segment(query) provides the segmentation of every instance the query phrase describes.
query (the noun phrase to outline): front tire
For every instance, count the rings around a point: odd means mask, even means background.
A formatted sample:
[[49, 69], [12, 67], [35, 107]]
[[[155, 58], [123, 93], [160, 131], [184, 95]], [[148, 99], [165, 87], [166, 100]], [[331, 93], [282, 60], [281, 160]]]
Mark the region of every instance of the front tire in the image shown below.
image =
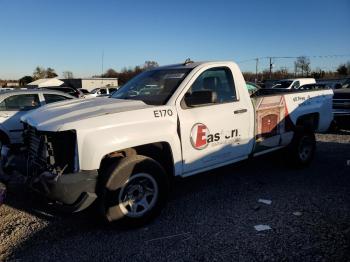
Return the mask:
[[99, 209], [104, 219], [108, 221], [133, 227], [137, 226], [141, 226], [147, 223], [159, 214], [166, 201], [168, 182], [165, 172], [161, 165], [153, 159], [139, 155], [134, 155], [123, 158], [115, 164], [111, 165], [104, 175], [104, 179], [100, 185], [102, 187], [99, 191]]

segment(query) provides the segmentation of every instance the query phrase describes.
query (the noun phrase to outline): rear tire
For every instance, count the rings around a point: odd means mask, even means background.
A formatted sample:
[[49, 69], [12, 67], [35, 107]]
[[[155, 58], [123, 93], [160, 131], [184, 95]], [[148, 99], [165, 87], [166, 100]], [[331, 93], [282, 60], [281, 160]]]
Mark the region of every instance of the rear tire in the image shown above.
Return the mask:
[[[1, 132], [0, 135], [0, 173], [6, 173], [9, 171], [5, 166], [7, 164], [8, 156], [4, 156], [1, 154], [3, 146], [8, 146], [8, 140]], [[9, 149], [8, 151], [7, 155], [9, 153]], [[1, 174], [0, 175], [1, 177]]]
[[0, 182], [0, 208], [1, 206], [4, 202], [6, 197], [6, 188], [5, 184], [4, 184]]
[[122, 225], [133, 227], [142, 226], [150, 221], [159, 214], [166, 201], [168, 186], [168, 180], [164, 170], [160, 164], [151, 158], [139, 155], [135, 155], [123, 158], [109, 167], [103, 176], [100, 186], [98, 200], [98, 208], [104, 220]]
[[8, 144], [6, 138], [4, 138], [4, 137], [0, 135], [0, 149], [1, 151], [2, 147]]
[[288, 148], [288, 159], [290, 164], [295, 167], [300, 168], [304, 167], [309, 165], [313, 159], [315, 151], [316, 146], [316, 142], [315, 135], [312, 131], [307, 131], [303, 129], [298, 129], [295, 133], [291, 143], [289, 147]]

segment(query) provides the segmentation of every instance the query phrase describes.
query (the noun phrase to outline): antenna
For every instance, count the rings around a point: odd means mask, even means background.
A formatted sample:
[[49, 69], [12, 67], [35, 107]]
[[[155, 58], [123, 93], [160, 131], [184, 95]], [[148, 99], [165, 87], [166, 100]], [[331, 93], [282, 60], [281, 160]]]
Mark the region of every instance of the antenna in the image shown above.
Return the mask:
[[186, 65], [194, 62], [189, 58], [187, 58], [184, 63], [184, 65]]

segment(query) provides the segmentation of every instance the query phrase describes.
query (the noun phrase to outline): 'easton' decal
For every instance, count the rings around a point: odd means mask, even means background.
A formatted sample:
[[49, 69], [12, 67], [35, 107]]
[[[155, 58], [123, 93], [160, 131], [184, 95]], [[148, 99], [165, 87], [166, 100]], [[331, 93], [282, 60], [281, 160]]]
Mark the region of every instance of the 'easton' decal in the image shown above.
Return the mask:
[[219, 145], [229, 143], [236, 143], [240, 141], [238, 129], [236, 129], [230, 130], [226, 132], [222, 131], [221, 133], [217, 133], [211, 134], [209, 130], [205, 124], [200, 123], [196, 123], [192, 128], [191, 130], [190, 139], [192, 145], [195, 149], [200, 150], [204, 149], [210, 144], [215, 145]]
[[208, 128], [204, 124], [200, 123], [196, 123], [192, 128], [190, 138], [192, 146], [196, 149], [200, 150], [205, 148], [208, 146], [207, 137], [210, 133]]

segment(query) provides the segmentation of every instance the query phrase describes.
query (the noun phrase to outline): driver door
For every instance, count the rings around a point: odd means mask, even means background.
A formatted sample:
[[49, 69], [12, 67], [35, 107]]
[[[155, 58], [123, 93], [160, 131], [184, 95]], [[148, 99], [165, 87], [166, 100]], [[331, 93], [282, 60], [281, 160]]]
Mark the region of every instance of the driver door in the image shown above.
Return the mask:
[[183, 154], [183, 172], [185, 176], [207, 169], [222, 165], [230, 162], [234, 162], [247, 157], [250, 149], [250, 125], [251, 121], [249, 112], [253, 109], [247, 107], [245, 103], [238, 98], [231, 70], [227, 67], [215, 67], [203, 71], [191, 85], [182, 99], [178, 108], [178, 115], [180, 119], [180, 129]]

